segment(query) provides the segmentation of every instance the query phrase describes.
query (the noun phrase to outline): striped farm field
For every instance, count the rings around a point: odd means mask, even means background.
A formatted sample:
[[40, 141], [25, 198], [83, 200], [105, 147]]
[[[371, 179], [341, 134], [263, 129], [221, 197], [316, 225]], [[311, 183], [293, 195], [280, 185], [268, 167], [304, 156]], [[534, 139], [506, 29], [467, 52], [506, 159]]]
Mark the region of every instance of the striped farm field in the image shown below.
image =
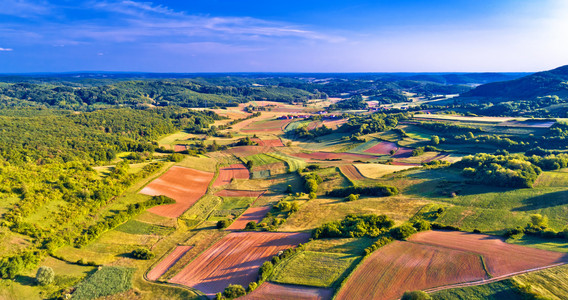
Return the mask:
[[267, 191], [263, 190], [242, 190], [228, 189], [218, 191], [215, 195], [222, 197], [246, 197], [257, 198], [259, 197]]
[[495, 277], [551, 265], [568, 262], [568, 254], [564, 253], [548, 251], [534, 248], [505, 243], [501, 237], [454, 231], [450, 232], [444, 231], [427, 231], [412, 236], [408, 241], [462, 251], [471, 251], [483, 256], [488, 272]]
[[351, 180], [361, 180], [365, 179], [365, 176], [353, 165], [343, 165], [339, 167], [342, 174], [343, 174], [348, 178]]
[[279, 139], [265, 139], [253, 138], [252, 140], [257, 143], [258, 143], [259, 146], [282, 147], [283, 147], [282, 141]]
[[192, 248], [192, 246], [178, 246], [147, 273], [147, 278], [154, 281], [158, 279], [170, 269], [176, 262]]
[[395, 143], [382, 141], [363, 152], [377, 154], [390, 155], [392, 150], [393, 151], [397, 151], [398, 147]]
[[295, 285], [280, 284], [269, 282], [264, 282], [263, 284], [251, 293], [239, 299], [248, 300], [264, 300], [268, 299], [291, 300], [328, 300], [332, 298], [334, 290], [326, 288], [318, 288], [305, 286]]
[[251, 161], [253, 162], [253, 166], [260, 166], [269, 164], [278, 163], [282, 162], [282, 161], [266, 154], [262, 153], [258, 154], [252, 155], [242, 158], [246, 161]]
[[445, 248], [399, 241], [396, 241], [381, 248], [366, 258], [363, 262], [351, 275], [336, 296], [336, 299], [399, 299], [405, 291], [417, 290], [463, 282], [479, 280], [487, 278], [479, 255]]
[[299, 169], [304, 169], [307, 164], [304, 160], [297, 158], [291, 157], [286, 155], [275, 153], [268, 153], [267, 155], [283, 161], [285, 161], [288, 166], [288, 171], [293, 172]]
[[316, 161], [327, 160], [343, 160], [347, 161], [362, 160], [372, 160], [376, 158], [375, 156], [362, 154], [346, 153], [342, 153], [328, 152], [318, 151], [320, 152], [304, 153], [303, 152], [291, 154], [293, 156], [308, 160]]
[[287, 249], [308, 241], [310, 234], [306, 233], [257, 232], [231, 232], [204, 252], [173, 277], [170, 282], [183, 285], [197, 289], [211, 297], [222, 291], [230, 284], [238, 284], [246, 287], [250, 283], [257, 279], [259, 267], [280, 251]]
[[213, 173], [201, 171], [189, 168], [173, 166], [164, 174], [150, 183], [140, 191], [140, 193], [153, 196], [156, 195], [164, 195], [173, 199], [177, 202], [173, 204], [162, 205], [150, 208], [149, 211], [158, 215], [167, 217], [176, 218], [180, 216], [198, 200], [204, 195], [207, 190], [209, 184], [213, 177]]
[[234, 164], [227, 167], [222, 168], [219, 170], [219, 174], [213, 185], [215, 187], [225, 185], [230, 183], [234, 179], [249, 179], [250, 175], [248, 169], [242, 164]]
[[361, 175], [368, 178], [377, 179], [383, 177], [383, 176], [415, 167], [411, 165], [409, 166], [394, 165], [378, 164], [354, 164], [354, 167], [359, 171]]
[[267, 205], [267, 206], [256, 207], [252, 207], [248, 208], [245, 212], [228, 227], [227, 226], [227, 230], [241, 230], [245, 228], [247, 223], [253, 221], [257, 223], [261, 221], [271, 209], [271, 206]]

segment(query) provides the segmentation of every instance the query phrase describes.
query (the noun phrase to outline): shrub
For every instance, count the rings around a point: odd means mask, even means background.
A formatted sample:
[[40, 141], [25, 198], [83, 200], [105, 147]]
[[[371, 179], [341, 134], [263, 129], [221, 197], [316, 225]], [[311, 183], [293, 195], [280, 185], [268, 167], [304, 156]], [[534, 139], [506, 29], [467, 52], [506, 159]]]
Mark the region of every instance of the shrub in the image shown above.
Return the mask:
[[257, 228], [257, 223], [255, 221], [251, 221], [247, 223], [245, 227], [245, 230], [256, 230]]
[[227, 220], [221, 220], [217, 222], [216, 226], [218, 229], [222, 229], [228, 227], [231, 223], [231, 221]]
[[54, 280], [55, 276], [55, 274], [52, 268], [47, 266], [40, 266], [36, 274], [36, 282], [40, 285], [47, 285], [51, 284]]
[[351, 194], [345, 198], [345, 201], [354, 201], [358, 200], [360, 195], [358, 194]]
[[393, 241], [393, 238], [386, 236], [382, 236], [384, 237], [381, 237], [374, 243], [370, 246], [368, 247], [364, 250], [366, 256], [367, 255], [371, 253], [379, 248], [384, 246], [388, 244]]
[[140, 248], [133, 250], [131, 253], [131, 257], [138, 259], [147, 260], [151, 259], [154, 257], [154, 253], [152, 253], [149, 249], [145, 248]]
[[431, 223], [425, 220], [417, 220], [419, 221], [415, 221], [412, 225], [417, 231], [426, 231], [431, 229]]
[[228, 285], [223, 292], [223, 296], [227, 298], [232, 299], [240, 297], [246, 295], [246, 290], [240, 285]]
[[315, 199], [317, 198], [317, 194], [314, 192], [310, 192], [308, 196], [310, 200]]
[[173, 162], [179, 162], [183, 160], [184, 156], [182, 154], [178, 153], [174, 153], [169, 156], [168, 156], [167, 160]]
[[409, 237], [413, 234], [417, 232], [415, 228], [409, 224], [404, 224], [400, 226], [393, 228], [390, 232], [392, 237], [399, 240], [403, 240]]
[[317, 228], [313, 231], [312, 236], [314, 239], [340, 237], [361, 237], [367, 235], [372, 236], [376, 236], [394, 226], [394, 222], [387, 215], [347, 215], [342, 221], [338, 221], [326, 223]]
[[259, 280], [264, 280], [268, 278], [272, 272], [273, 270], [273, 264], [269, 261], [266, 262], [265, 261], [259, 270]]
[[256, 282], [253, 282], [249, 283], [249, 284], [247, 292], [249, 292], [249, 293], [255, 290], [258, 286]]
[[390, 196], [398, 194], [398, 188], [391, 186], [377, 185], [374, 186], [370, 186], [362, 187], [357, 186], [341, 188], [335, 189], [326, 193], [326, 195], [333, 197], [346, 197], [352, 194], [357, 194], [369, 196]]
[[433, 298], [428, 294], [422, 291], [406, 291], [401, 298], [401, 300], [429, 300]]

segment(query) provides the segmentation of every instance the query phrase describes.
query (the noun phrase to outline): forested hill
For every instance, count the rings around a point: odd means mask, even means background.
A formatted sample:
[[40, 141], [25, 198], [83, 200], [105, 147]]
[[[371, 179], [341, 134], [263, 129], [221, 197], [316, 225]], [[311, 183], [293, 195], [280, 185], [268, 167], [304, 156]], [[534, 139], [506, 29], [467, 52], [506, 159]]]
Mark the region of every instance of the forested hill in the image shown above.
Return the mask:
[[465, 97], [477, 97], [498, 98], [504, 100], [529, 100], [544, 96], [555, 95], [561, 98], [568, 97], [568, 65], [548, 71], [540, 72], [536, 73], [510, 81], [495, 82], [482, 85], [462, 95]]
[[82, 106], [87, 106], [96, 104], [111, 105], [125, 104], [129, 105], [148, 104], [159, 106], [175, 105], [185, 107], [235, 106], [239, 103], [247, 102], [253, 100], [265, 100], [285, 102], [301, 102], [310, 99], [326, 97], [318, 92], [310, 92], [291, 87], [273, 86], [251, 86], [219, 85], [209, 84], [195, 80], [185, 79], [183, 80], [147, 80], [123, 81], [101, 86], [74, 86], [63, 83], [53, 83], [39, 84], [26, 82], [12, 83], [0, 83], [0, 106], [11, 106], [39, 104], [64, 108], [76, 109]]

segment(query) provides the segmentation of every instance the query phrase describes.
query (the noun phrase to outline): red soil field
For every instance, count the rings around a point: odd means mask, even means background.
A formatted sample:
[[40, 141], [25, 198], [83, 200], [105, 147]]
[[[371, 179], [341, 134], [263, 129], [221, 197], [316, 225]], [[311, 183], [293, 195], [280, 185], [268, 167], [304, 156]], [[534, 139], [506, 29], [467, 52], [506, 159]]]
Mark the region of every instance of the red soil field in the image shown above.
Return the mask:
[[158, 279], [164, 274], [182, 257], [193, 247], [191, 246], [177, 246], [168, 256], [163, 259], [148, 272], [146, 277], [150, 280], [154, 281]]
[[328, 160], [339, 159], [343, 160], [350, 161], [365, 159], [369, 160], [377, 157], [363, 154], [343, 153], [325, 152], [321, 152], [303, 153], [301, 152], [299, 153], [290, 154], [293, 156], [305, 159], [316, 160]]
[[363, 152], [377, 154], [390, 155], [390, 151], [395, 150], [395, 152], [398, 147], [395, 143], [389, 142], [379, 142], [379, 143]]
[[413, 235], [410, 239], [411, 242], [416, 243], [440, 246], [451, 249], [474, 252], [483, 256], [488, 270], [492, 276], [499, 276], [564, 262], [568, 262], [568, 254], [549, 251], [505, 243], [500, 237], [462, 232], [453, 231], [449, 232], [445, 231], [428, 231]]
[[350, 179], [353, 180], [362, 180], [366, 178], [361, 174], [357, 168], [352, 165], [344, 165], [339, 167], [342, 173]]
[[265, 282], [252, 293], [238, 299], [249, 300], [264, 300], [268, 299], [291, 300], [324, 300], [331, 299], [333, 295], [333, 289], [319, 288], [304, 286], [294, 285], [278, 284], [269, 282]]
[[205, 251], [171, 279], [170, 282], [195, 288], [210, 296], [222, 291], [230, 284], [239, 284], [246, 287], [251, 282], [257, 279], [259, 267], [280, 251], [308, 241], [310, 234], [306, 233], [252, 232], [231, 232]]
[[306, 128], [308, 130], [312, 130], [316, 128], [321, 126], [322, 125], [320, 121], [313, 121], [311, 122], [310, 122]]
[[275, 139], [263, 140], [256, 138], [251, 139], [256, 142], [261, 146], [279, 147], [283, 147], [284, 146], [281, 141], [280, 139]]
[[257, 198], [259, 197], [267, 191], [244, 190], [226, 189], [220, 191], [216, 193], [217, 196], [226, 197], [246, 197]]
[[139, 192], [148, 195], [164, 195], [173, 199], [177, 202], [173, 204], [162, 205], [150, 208], [148, 211], [162, 216], [174, 218], [178, 217], [189, 208], [206, 193], [208, 186], [214, 175], [213, 173], [196, 170], [195, 169], [173, 166], [161, 176], [150, 183]]
[[175, 145], [174, 146], [174, 150], [175, 152], [179, 152], [183, 151], [187, 149], [186, 145], [181, 145], [177, 144]]
[[249, 179], [250, 175], [248, 169], [242, 164], [234, 164], [227, 167], [222, 168], [219, 170], [219, 174], [216, 180], [213, 185], [213, 187], [216, 187], [224, 185], [229, 184], [233, 178], [240, 179]]
[[247, 223], [251, 221], [255, 221], [257, 223], [261, 221], [271, 209], [271, 206], [262, 206], [260, 207], [253, 207], [249, 208], [237, 219], [226, 229], [229, 230], [240, 230], [244, 229]]
[[340, 120], [324, 121], [323, 120], [323, 124], [327, 127], [333, 129], [335, 129], [339, 127], [348, 121], [346, 120], [348, 119], [338, 119]]
[[405, 291], [419, 290], [456, 283], [480, 280], [487, 278], [480, 257], [476, 254], [439, 247], [396, 241], [376, 251], [363, 262], [353, 273], [337, 295], [336, 299], [399, 299]]
[[234, 155], [240, 157], [244, 157], [257, 154], [270, 152], [271, 147], [261, 146], [237, 146], [239, 147], [234, 147], [227, 150], [226, 151], [226, 152]]
[[412, 153], [413, 149], [409, 148], [401, 147], [399, 147], [395, 154], [391, 157], [396, 158], [407, 158], [412, 156]]

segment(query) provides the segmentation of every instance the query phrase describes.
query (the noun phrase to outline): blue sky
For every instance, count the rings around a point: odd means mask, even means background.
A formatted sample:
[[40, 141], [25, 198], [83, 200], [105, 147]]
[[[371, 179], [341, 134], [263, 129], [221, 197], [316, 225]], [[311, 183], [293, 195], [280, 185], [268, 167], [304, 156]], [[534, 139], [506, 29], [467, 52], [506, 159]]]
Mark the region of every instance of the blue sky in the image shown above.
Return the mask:
[[0, 0], [0, 73], [96, 71], [193, 72], [427, 72], [540, 71], [568, 64], [568, 40], [564, 31], [568, 28], [568, 0], [428, 0], [323, 1], [297, 0], [284, 1], [228, 0], [144, 1], [126, 0]]

